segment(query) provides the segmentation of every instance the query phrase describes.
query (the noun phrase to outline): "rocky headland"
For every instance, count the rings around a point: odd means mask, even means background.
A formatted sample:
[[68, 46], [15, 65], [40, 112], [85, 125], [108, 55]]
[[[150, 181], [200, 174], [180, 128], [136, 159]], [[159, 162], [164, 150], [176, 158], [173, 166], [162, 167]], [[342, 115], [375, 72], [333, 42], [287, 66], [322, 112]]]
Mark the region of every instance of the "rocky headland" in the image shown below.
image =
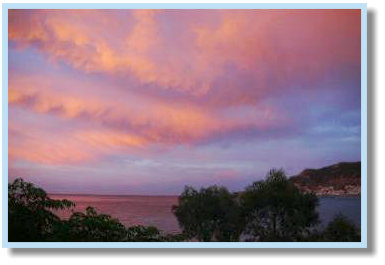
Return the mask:
[[361, 162], [342, 162], [340, 163], [318, 169], [306, 169], [299, 174], [300, 175], [292, 176], [290, 179], [302, 192], [313, 192], [319, 196], [360, 196], [361, 192]]

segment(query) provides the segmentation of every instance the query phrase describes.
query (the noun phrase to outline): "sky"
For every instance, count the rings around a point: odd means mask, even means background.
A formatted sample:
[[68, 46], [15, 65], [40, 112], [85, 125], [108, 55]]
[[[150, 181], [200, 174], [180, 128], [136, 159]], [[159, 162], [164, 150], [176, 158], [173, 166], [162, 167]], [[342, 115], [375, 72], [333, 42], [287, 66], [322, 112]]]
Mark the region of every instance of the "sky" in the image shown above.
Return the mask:
[[187, 184], [196, 187], [222, 184], [235, 192], [256, 181], [262, 179], [270, 168], [283, 168], [288, 176], [297, 174], [306, 168], [317, 168], [344, 161], [360, 161], [360, 59], [360, 10], [9, 10], [8, 35], [9, 48], [8, 127], [8, 155], [9, 181], [21, 177], [36, 184], [53, 193], [124, 194], [179, 194]]

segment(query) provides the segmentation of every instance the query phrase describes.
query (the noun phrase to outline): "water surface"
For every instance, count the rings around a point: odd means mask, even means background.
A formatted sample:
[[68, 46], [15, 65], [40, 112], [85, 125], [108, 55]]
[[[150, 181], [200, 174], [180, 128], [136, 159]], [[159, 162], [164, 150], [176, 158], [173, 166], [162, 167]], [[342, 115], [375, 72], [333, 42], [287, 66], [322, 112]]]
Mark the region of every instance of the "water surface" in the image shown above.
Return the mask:
[[[101, 213], [108, 214], [120, 220], [120, 222], [127, 226], [132, 225], [153, 225], [166, 232], [171, 233], [181, 232], [177, 221], [171, 210], [173, 205], [177, 204], [178, 196], [123, 196], [89, 195], [49, 195], [54, 199], [67, 199], [76, 203], [75, 211], [84, 211], [88, 205], [95, 208]], [[321, 225], [325, 225], [330, 221], [339, 213], [343, 214], [353, 221], [356, 225], [360, 226], [361, 222], [361, 216], [360, 197], [321, 197], [318, 209], [321, 221]], [[67, 218], [71, 215], [71, 211], [61, 211], [57, 214], [63, 218]]]

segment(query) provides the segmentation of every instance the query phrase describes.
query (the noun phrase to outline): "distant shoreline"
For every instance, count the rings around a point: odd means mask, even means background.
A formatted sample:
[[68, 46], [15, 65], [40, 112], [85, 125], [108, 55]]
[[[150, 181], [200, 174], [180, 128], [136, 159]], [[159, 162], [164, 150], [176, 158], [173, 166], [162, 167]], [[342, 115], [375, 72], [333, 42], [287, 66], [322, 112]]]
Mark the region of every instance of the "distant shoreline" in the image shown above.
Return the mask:
[[357, 195], [345, 194], [347, 195], [317, 195], [318, 198], [361, 198], [361, 194]]
[[75, 193], [48, 193], [49, 196], [86, 196], [91, 197], [91, 196], [110, 197], [178, 197], [181, 195], [156, 195], [138, 194], [93, 194]]
[[[103, 197], [178, 197], [181, 195], [132, 195], [134, 194], [127, 195], [121, 194], [117, 195], [107, 194], [81, 194], [63, 193], [48, 193], [49, 196], [58, 196], [62, 197], [69, 196], [77, 196], [90, 197], [94, 196]], [[317, 195], [318, 198], [334, 198], [332, 197], [339, 198], [348, 197], [357, 198], [361, 198], [361, 194], [357, 195], [351, 194], [333, 195], [324, 194], [326, 195]]]

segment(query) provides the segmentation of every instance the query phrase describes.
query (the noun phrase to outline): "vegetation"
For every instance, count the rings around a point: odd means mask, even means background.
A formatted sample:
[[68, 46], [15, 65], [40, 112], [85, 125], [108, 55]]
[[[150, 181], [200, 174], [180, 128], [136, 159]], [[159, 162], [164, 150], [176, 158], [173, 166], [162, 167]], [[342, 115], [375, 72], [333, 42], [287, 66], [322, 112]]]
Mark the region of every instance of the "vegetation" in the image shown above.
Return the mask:
[[87, 207], [85, 213], [77, 212], [73, 213], [69, 219], [61, 221], [60, 226], [57, 226], [57, 230], [50, 239], [50, 241], [55, 241], [74, 242], [78, 241], [93, 242], [114, 242], [125, 241], [127, 232], [125, 227], [117, 220], [108, 215], [102, 214], [98, 214], [96, 210], [91, 207]]
[[53, 214], [51, 210], [65, 209], [73, 206], [74, 204], [67, 200], [53, 200], [49, 198], [44, 190], [35, 186], [31, 183], [25, 182], [21, 179], [16, 179], [13, 183], [8, 185], [8, 208], [9, 240], [15, 242], [20, 241], [24, 242], [33, 241], [45, 241], [60, 224], [61, 220], [57, 216]]
[[226, 188], [214, 186], [203, 188], [198, 191], [191, 187], [185, 187], [184, 191], [179, 198], [179, 205], [172, 208], [186, 237], [193, 240], [204, 241], [237, 241], [241, 240], [254, 241], [353, 241], [360, 241], [360, 235], [354, 224], [344, 217], [338, 217], [328, 225], [325, 231], [318, 231], [319, 218], [316, 208], [318, 204], [318, 198], [312, 193], [303, 193], [288, 179], [283, 171], [273, 169], [268, 172], [265, 180], [256, 182], [249, 186], [244, 191], [237, 194], [229, 192]]
[[117, 220], [108, 215], [98, 213], [94, 208], [89, 207], [83, 212], [74, 212], [67, 221], [61, 219], [52, 211], [73, 208], [76, 204], [67, 200], [54, 200], [49, 198], [44, 190], [20, 179], [16, 180], [8, 186], [9, 226], [9, 241], [14, 242], [40, 241], [71, 242], [170, 242], [191, 240], [196, 241], [222, 241], [226, 242], [237, 241], [318, 241], [349, 242], [360, 241], [360, 232], [350, 220], [340, 214], [321, 231], [317, 231], [319, 220], [317, 211], [318, 199], [313, 193], [303, 193], [288, 179], [283, 171], [274, 169], [268, 172], [265, 180], [255, 182], [239, 193], [231, 193], [224, 187], [213, 186], [197, 190], [191, 187], [186, 187], [179, 198], [179, 203], [172, 209], [182, 230], [182, 234], [166, 234], [152, 226], [134, 226], [126, 227]]
[[179, 198], [179, 205], [172, 208], [184, 233], [189, 238], [196, 238], [200, 241], [239, 241], [239, 237], [242, 231], [240, 208], [239, 203], [235, 200], [235, 196], [224, 187], [213, 186], [208, 188], [203, 188], [199, 191], [198, 191], [191, 187], [185, 187], [185, 189]]
[[300, 240], [305, 236], [309, 234], [312, 227], [319, 223], [318, 214], [316, 210], [318, 203], [318, 198], [313, 194], [308, 194], [302, 193], [286, 178], [285, 173], [281, 170], [276, 170], [272, 169], [267, 175], [266, 180], [252, 183], [241, 196], [243, 210], [246, 218], [245, 229], [246, 234], [254, 236], [254, 240], [267, 241], [295, 241]]
[[335, 242], [359, 242], [361, 239], [360, 232], [356, 227], [353, 222], [348, 219], [344, 216], [343, 215], [339, 215], [334, 218], [334, 220], [329, 223], [324, 232], [323, 235], [322, 241]]
[[139, 226], [132, 226], [128, 228], [127, 229], [127, 237], [128, 237], [126, 241], [137, 242], [176, 242], [183, 241], [186, 239], [184, 235], [180, 234], [164, 234], [154, 226], [147, 226], [149, 227], [137, 225]]
[[73, 202], [66, 200], [53, 200], [49, 198], [44, 190], [20, 179], [16, 179], [13, 183], [8, 185], [8, 206], [9, 242], [26, 242], [30, 241], [39, 242], [49, 241], [62, 242], [122, 242], [133, 241], [137, 242], [164, 241], [181, 241], [185, 238], [181, 235], [169, 235], [161, 233], [156, 227], [133, 226], [127, 228], [117, 220], [108, 215], [102, 214], [98, 214], [94, 208], [88, 207], [84, 213], [78, 212], [73, 213], [68, 220], [62, 220], [51, 211], [70, 208], [76, 206]]

